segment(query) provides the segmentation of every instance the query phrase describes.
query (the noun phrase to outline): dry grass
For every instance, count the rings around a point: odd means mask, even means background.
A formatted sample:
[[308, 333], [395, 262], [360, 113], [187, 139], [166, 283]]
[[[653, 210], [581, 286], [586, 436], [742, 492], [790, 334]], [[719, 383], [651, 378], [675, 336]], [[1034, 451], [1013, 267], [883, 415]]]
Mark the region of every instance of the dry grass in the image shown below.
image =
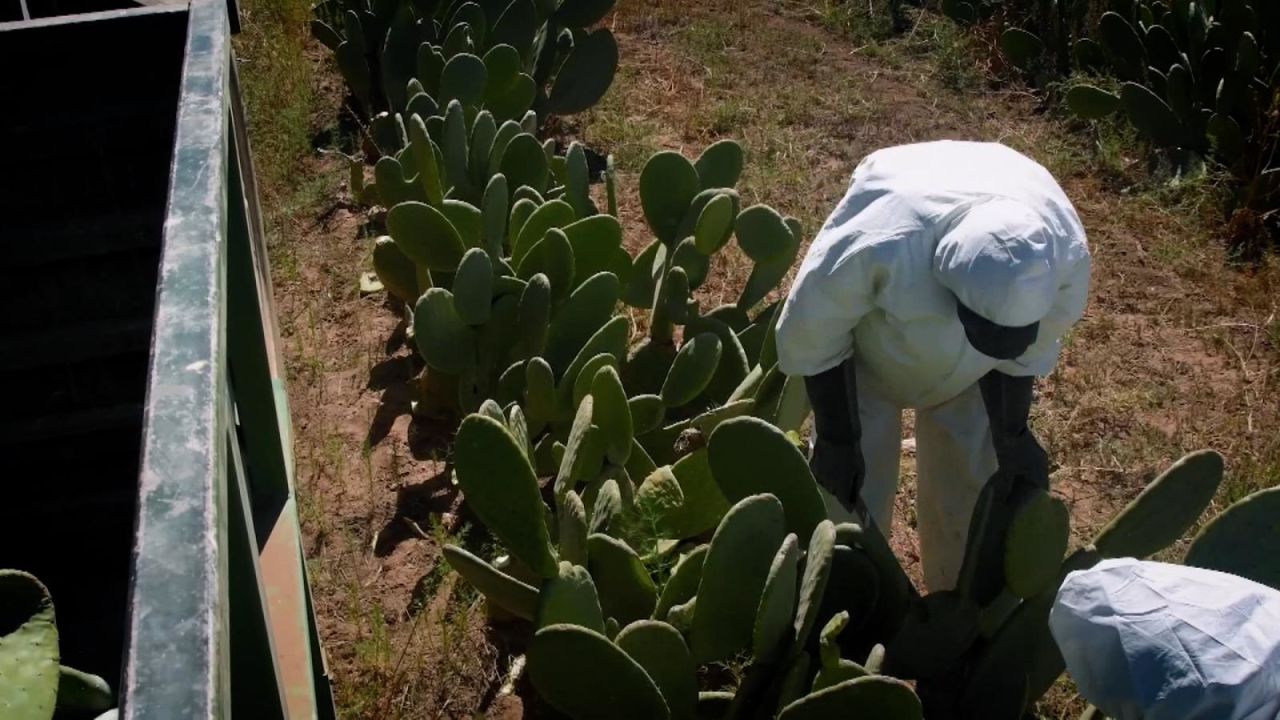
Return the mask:
[[[594, 147], [617, 155], [621, 177], [623, 222], [633, 249], [648, 240], [634, 188], [642, 162], [654, 150], [673, 147], [692, 155], [721, 136], [741, 139], [750, 156], [741, 189], [747, 202], [766, 202], [800, 219], [811, 234], [843, 193], [857, 160], [880, 146], [940, 138], [1000, 140], [1036, 157], [1060, 178], [1088, 227], [1097, 267], [1090, 312], [1071, 335], [1058, 370], [1043, 382], [1034, 424], [1056, 460], [1055, 488], [1072, 506], [1078, 540], [1087, 537], [1161, 468], [1192, 448], [1215, 447], [1228, 456], [1229, 480], [1218, 504], [1280, 481], [1279, 405], [1269, 398], [1280, 375], [1277, 268], [1233, 268], [1215, 237], [1220, 231], [1205, 180], [1180, 189], [1151, 183], [1130, 140], [1113, 128], [1069, 129], [1018, 88], [992, 81], [981, 42], [929, 16], [893, 41], [833, 0], [622, 0], [610, 22], [621, 42], [623, 67], [606, 102], [568, 128]], [[448, 431], [410, 424], [402, 386], [412, 369], [408, 351], [386, 338], [402, 337], [394, 310], [356, 292], [356, 276], [369, 265], [363, 218], [341, 205], [343, 168], [317, 155], [311, 140], [334, 125], [340, 92], [325, 57], [311, 46], [300, 66], [298, 10], [258, 13], [273, 2], [248, 2], [248, 29], [239, 46], [264, 194], [270, 198], [272, 260], [288, 356], [301, 507], [317, 607], [344, 717], [464, 718], [488, 707], [509, 655], [502, 639], [488, 634], [474, 596], [446, 570], [438, 555], [445, 528], [457, 526], [457, 508], [443, 460]], [[705, 308], [733, 299], [749, 265], [732, 252], [701, 293]], [[914, 562], [909, 457], [895, 539], [907, 562]], [[1074, 716], [1070, 688], [1064, 683], [1041, 709], [1048, 718]], [[274, 49], [264, 33], [282, 27], [294, 50]], [[428, 531], [425, 537], [407, 529], [406, 518]]]

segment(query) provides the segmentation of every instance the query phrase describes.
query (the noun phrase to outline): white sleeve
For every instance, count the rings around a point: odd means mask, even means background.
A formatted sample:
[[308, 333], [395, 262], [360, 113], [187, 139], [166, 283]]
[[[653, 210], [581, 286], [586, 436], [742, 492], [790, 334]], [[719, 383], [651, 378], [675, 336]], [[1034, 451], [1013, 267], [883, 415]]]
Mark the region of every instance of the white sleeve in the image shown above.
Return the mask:
[[790, 376], [812, 376], [836, 366], [853, 354], [853, 329], [872, 308], [875, 290], [876, 273], [873, 262], [873, 246], [862, 234], [856, 233], [827, 242], [820, 236], [807, 254], [781, 311], [776, 331], [777, 348], [780, 370]]
[[1036, 342], [1018, 359], [1001, 362], [996, 369], [1000, 372], [1012, 376], [1045, 376], [1051, 373], [1058, 361], [1063, 338], [1069, 333], [1072, 327], [1083, 315], [1087, 303], [1091, 272], [1091, 259], [1086, 248], [1083, 255], [1076, 259], [1064, 282], [1059, 288], [1054, 302], [1049, 312], [1040, 323]]

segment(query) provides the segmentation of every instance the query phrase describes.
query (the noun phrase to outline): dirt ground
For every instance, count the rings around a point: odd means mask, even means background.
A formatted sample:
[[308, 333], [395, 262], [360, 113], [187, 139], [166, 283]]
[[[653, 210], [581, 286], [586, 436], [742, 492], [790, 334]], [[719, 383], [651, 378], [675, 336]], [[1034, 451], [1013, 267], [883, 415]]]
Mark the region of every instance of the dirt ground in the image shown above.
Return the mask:
[[[1276, 268], [1231, 266], [1217, 240], [1215, 214], [1176, 192], [1145, 186], [1140, 159], [1110, 150], [1091, 132], [1073, 132], [1018, 87], [984, 81], [985, 69], [968, 67], [945, 23], [927, 20], [893, 43], [859, 43], [829, 27], [822, 9], [796, 0], [623, 0], [608, 22], [620, 40], [622, 69], [605, 103], [562, 129], [619, 160], [623, 223], [633, 248], [648, 240], [635, 193], [640, 165], [656, 149], [671, 148], [694, 154], [719, 137], [737, 137], [750, 153], [743, 197], [801, 218], [810, 236], [843, 192], [855, 164], [876, 147], [941, 138], [998, 140], [1034, 156], [1057, 175], [1083, 218], [1094, 255], [1094, 283], [1088, 313], [1067, 340], [1059, 368], [1040, 383], [1034, 426], [1055, 462], [1054, 489], [1071, 505], [1077, 541], [1085, 540], [1162, 468], [1193, 448], [1212, 447], [1225, 453], [1230, 478], [1219, 503], [1280, 481], [1280, 440], [1275, 430], [1280, 404], [1270, 397], [1280, 355]], [[404, 343], [404, 327], [383, 293], [360, 295], [357, 277], [371, 268], [368, 217], [347, 202], [345, 161], [330, 152], [312, 158], [272, 235], [273, 273], [287, 356], [303, 527], [321, 630], [344, 718], [422, 718], [521, 717], [499, 691], [512, 658], [503, 635], [488, 630], [482, 604], [441, 562], [439, 547], [466, 528], [445, 462], [451, 426], [410, 421], [410, 381], [418, 367]], [[912, 466], [908, 452], [894, 540], [905, 562], [915, 564]], [[701, 292], [705, 308], [732, 298], [744, 277], [745, 261], [730, 258]], [[1066, 717], [1073, 705], [1064, 687], [1043, 708], [1047, 717]], [[329, 97], [340, 94], [333, 74], [321, 73]]]

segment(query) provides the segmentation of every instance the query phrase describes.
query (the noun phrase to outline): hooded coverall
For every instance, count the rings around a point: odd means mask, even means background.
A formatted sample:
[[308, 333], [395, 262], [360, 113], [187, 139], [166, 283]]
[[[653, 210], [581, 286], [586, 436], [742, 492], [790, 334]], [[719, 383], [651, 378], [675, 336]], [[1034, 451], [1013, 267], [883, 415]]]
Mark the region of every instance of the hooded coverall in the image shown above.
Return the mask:
[[[1062, 338], [1083, 314], [1089, 286], [1090, 260], [1084, 229], [1069, 200], [1047, 170], [1027, 157], [999, 144], [943, 141], [888, 148], [869, 155], [855, 170], [851, 186], [811, 245], [781, 311], [776, 333], [780, 368], [786, 375], [816, 376], [851, 361], [857, 387], [855, 419], [862, 425], [858, 445], [866, 476], [854, 480], [854, 501], [858, 493], [875, 522], [888, 532], [899, 475], [902, 408], [916, 409], [918, 529], [925, 580], [931, 590], [952, 588], [962, 563], [969, 520], [978, 495], [998, 466], [989, 412], [978, 383], [988, 377], [1021, 380], [1026, 395], [1021, 423], [1030, 404], [1031, 377], [1048, 375], [1056, 363]], [[989, 356], [973, 347], [972, 324], [960, 319], [967, 316], [997, 329], [1032, 333], [1007, 360]]]

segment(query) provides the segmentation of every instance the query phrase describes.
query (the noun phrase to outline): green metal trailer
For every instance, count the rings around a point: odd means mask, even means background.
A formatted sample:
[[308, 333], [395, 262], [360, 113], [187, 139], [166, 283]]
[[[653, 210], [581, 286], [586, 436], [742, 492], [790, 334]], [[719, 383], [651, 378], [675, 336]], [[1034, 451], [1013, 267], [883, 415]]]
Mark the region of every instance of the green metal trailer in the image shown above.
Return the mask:
[[0, 567], [31, 571], [49, 587], [56, 605], [63, 663], [106, 677], [119, 694], [120, 718], [168, 720], [188, 718], [333, 718], [335, 713], [313, 612], [296, 514], [290, 422], [260, 213], [231, 45], [236, 5], [223, 0], [139, 4], [120, 0], [0, 0], [0, 125], [5, 171], [0, 193], [0, 442]]

